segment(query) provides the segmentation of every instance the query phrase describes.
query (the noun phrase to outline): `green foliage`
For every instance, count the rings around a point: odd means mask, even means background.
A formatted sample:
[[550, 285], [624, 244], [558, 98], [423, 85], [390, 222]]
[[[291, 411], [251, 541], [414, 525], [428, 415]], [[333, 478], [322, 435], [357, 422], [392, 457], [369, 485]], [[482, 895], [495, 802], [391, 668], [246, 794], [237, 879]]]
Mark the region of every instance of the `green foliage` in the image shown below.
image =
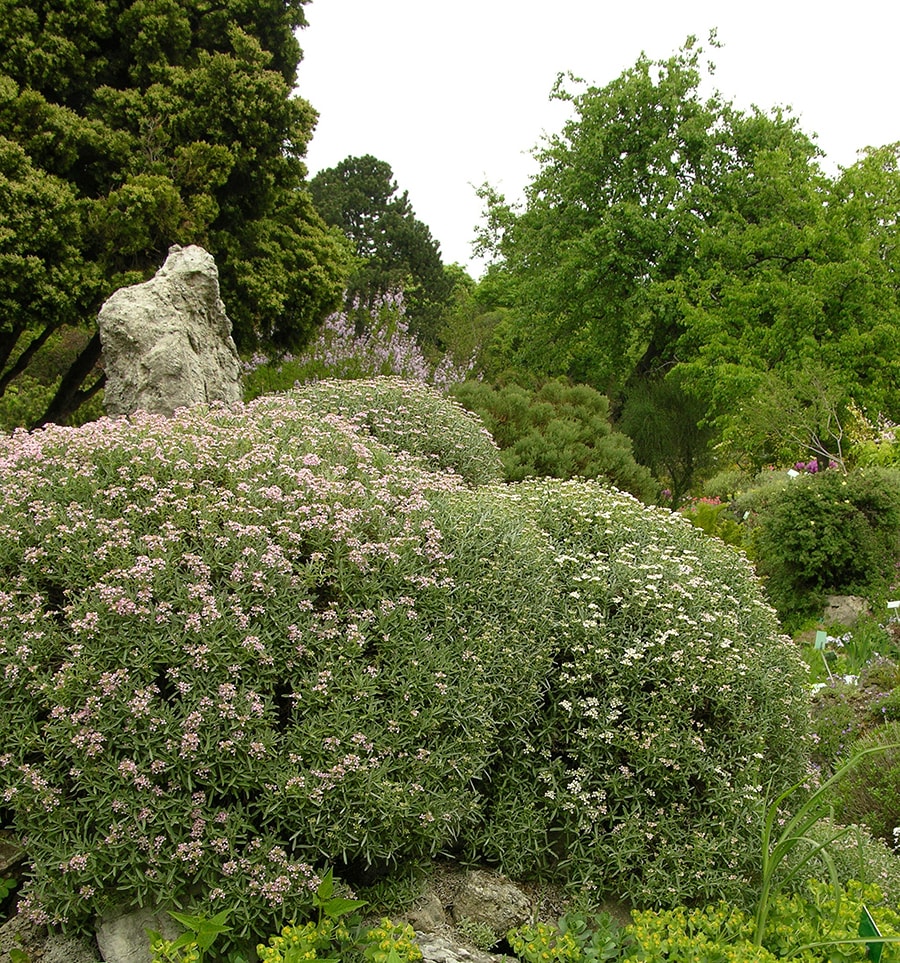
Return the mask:
[[673, 508], [678, 508], [686, 494], [711, 467], [713, 456], [712, 444], [716, 433], [705, 421], [707, 411], [704, 402], [687, 391], [676, 372], [663, 379], [644, 379], [629, 387], [617, 427], [632, 440], [636, 457], [641, 464], [648, 466], [668, 492], [664, 500]]
[[883, 894], [883, 903], [895, 907], [900, 903], [900, 863], [894, 851], [883, 842], [872, 837], [865, 827], [854, 826], [847, 832], [831, 818], [827, 816], [806, 830], [807, 843], [799, 845], [785, 860], [784, 873], [792, 873], [797, 869], [792, 882], [784, 888], [786, 893], [803, 891], [798, 882], [810, 876], [825, 879], [829, 870], [815, 848], [826, 843], [831, 864], [841, 885], [848, 886], [853, 879], [868, 885], [876, 885]]
[[0, 760], [0, 790], [33, 859], [29, 911], [39, 919], [77, 923], [114, 901], [149, 902], [163, 889], [175, 902], [231, 905], [234, 940], [310, 905], [323, 861], [351, 878], [358, 865], [380, 870], [451, 848], [524, 872], [593, 883], [645, 902], [669, 903], [744, 886], [754, 848], [752, 812], [762, 785], [792, 783], [802, 768], [805, 718], [801, 663], [784, 641], [744, 558], [670, 514], [593, 483], [548, 481], [470, 489], [453, 476], [426, 470], [300, 397], [281, 395], [240, 407], [185, 410], [170, 420], [146, 415], [1, 439], [0, 569], [7, 587], [0, 597], [0, 688], [7, 737]]
[[645, 500], [653, 496], [655, 487], [649, 473], [635, 461], [627, 437], [611, 428], [608, 398], [586, 385], [570, 385], [561, 380], [550, 380], [533, 390], [514, 384], [493, 386], [477, 381], [462, 382], [452, 389], [453, 396], [466, 408], [478, 414], [499, 446], [507, 480], [518, 481], [527, 477], [544, 476], [565, 479], [580, 477], [590, 479], [600, 478]]
[[709, 539], [678, 516], [592, 484], [539, 481], [511, 486], [507, 495], [523, 517], [534, 517], [556, 556], [546, 576], [558, 584], [561, 607], [552, 616], [557, 669], [548, 679], [544, 707], [538, 720], [506, 735], [502, 765], [484, 785], [488, 817], [469, 850], [499, 863], [509, 875], [545, 874], [627, 898], [637, 905], [664, 905], [744, 890], [759, 861], [755, 809], [761, 807], [761, 788], [772, 779], [781, 786], [802, 774], [807, 713], [804, 667], [792, 645], [780, 636], [774, 613], [761, 599], [753, 571], [740, 552]]
[[166, 940], [159, 932], [147, 930], [153, 963], [203, 963], [207, 952], [219, 936], [230, 932], [230, 927], [225, 924], [231, 913], [231, 909], [226, 909], [210, 917], [173, 912], [168, 914], [185, 929], [182, 935], [173, 940]]
[[400, 194], [390, 165], [370, 155], [347, 158], [334, 167], [321, 171], [310, 180], [309, 190], [317, 209], [327, 224], [340, 228], [352, 242], [358, 262], [348, 282], [347, 301], [367, 303], [389, 291], [402, 288], [406, 296], [410, 329], [426, 343], [435, 343], [442, 310], [451, 293], [452, 279], [443, 266], [438, 243], [432, 238], [429, 228], [415, 217], [406, 191]]
[[5, 900], [17, 886], [17, 880], [13, 878], [0, 877], [0, 901]]
[[639, 412], [661, 410], [641, 396], [674, 379], [700, 412], [669, 411], [669, 422], [688, 432], [721, 436], [757, 466], [792, 447], [819, 449], [841, 443], [840, 421], [851, 400], [896, 419], [900, 400], [895, 373], [900, 354], [897, 284], [900, 181], [900, 145], [868, 150], [857, 163], [830, 177], [818, 165], [819, 150], [794, 119], [779, 109], [740, 111], [719, 92], [700, 93], [708, 61], [692, 37], [682, 49], [659, 62], [642, 55], [632, 67], [601, 87], [561, 76], [552, 95], [567, 103], [569, 120], [534, 151], [539, 167], [517, 208], [488, 185], [480, 191], [487, 210], [480, 246], [494, 257], [492, 285], [508, 309], [493, 331], [493, 342], [510, 366], [544, 375], [564, 375], [599, 387], [618, 405], [632, 397], [635, 449], [639, 460], [668, 458], [673, 493], [687, 491], [678, 478], [685, 468], [681, 438], [641, 419]]
[[743, 528], [726, 513], [727, 506], [716, 499], [705, 499], [701, 498], [691, 500], [681, 506], [681, 514], [694, 525], [702, 530], [707, 534], [718, 538], [727, 544], [735, 546], [741, 546], [743, 539]]
[[462, 918], [455, 923], [455, 928], [470, 944], [483, 951], [489, 951], [498, 943], [498, 938], [491, 926], [483, 922]]
[[[881, 903], [881, 893], [876, 886], [864, 886], [854, 880], [838, 890], [811, 879], [802, 895], [780, 896], [773, 902], [771, 923], [764, 946], [753, 942], [753, 922], [740, 910], [723, 902], [700, 909], [679, 908], [663, 912], [636, 912], [634, 924], [627, 930], [632, 942], [624, 954], [624, 959], [648, 961], [668, 960], [683, 963], [761, 963], [783, 959], [820, 963], [825, 952], [830, 963], [847, 963], [867, 960], [866, 942], [857, 935], [862, 906]], [[882, 905], [876, 913], [879, 929], [888, 940], [896, 940], [900, 931], [900, 914]]]
[[884, 590], [893, 578], [900, 551], [900, 473], [884, 469], [864, 469], [845, 475], [834, 470], [797, 478], [773, 495], [767, 506], [759, 513], [750, 547], [774, 604], [782, 614], [808, 611], [818, 605], [824, 593], [874, 595]]
[[316, 924], [308, 923], [303, 926], [293, 925], [285, 927], [281, 935], [269, 937], [268, 946], [260, 944], [257, 948], [260, 963], [298, 963], [308, 960], [336, 963], [350, 959], [360, 959], [369, 963], [414, 963], [422, 958], [422, 954], [414, 939], [414, 931], [409, 924], [396, 924], [386, 917], [378, 925], [355, 932], [344, 923], [327, 916]]
[[900, 731], [900, 722], [888, 722], [863, 736], [850, 749], [850, 755], [875, 748], [879, 750], [865, 757], [836, 788], [834, 795], [835, 815], [841, 822], [863, 824], [875, 836], [890, 845], [895, 843], [894, 829], [900, 825]]
[[811, 711], [811, 758], [830, 773], [840, 759], [845, 758], [851, 746], [871, 724], [869, 705], [858, 685], [845, 681], [839, 674], [831, 681], [821, 683], [812, 698]]
[[508, 933], [508, 941], [518, 958], [526, 963], [547, 963], [569, 961], [573, 963], [597, 963], [601, 961], [618, 959], [620, 954], [619, 935], [610, 916], [604, 913], [586, 915], [580, 912], [568, 911], [554, 926], [543, 922], [521, 927]]
[[501, 480], [500, 460], [496, 446], [482, 424], [459, 404], [432, 388], [402, 379], [386, 378], [372, 380], [324, 381], [298, 388], [296, 394], [325, 413], [339, 414], [360, 430], [366, 432], [394, 451], [404, 451], [419, 457], [429, 469], [454, 472], [469, 484], [475, 486]]
[[309, 104], [291, 95], [301, 54], [293, 31], [305, 24], [302, 0], [258, 7], [231, 0], [199, 15], [194, 5], [180, 0], [154, 0], [122, 6], [105, 0], [79, 0], [50, 6], [3, 3], [0, 18], [0, 183], [0, 262], [5, 262], [0, 290], [0, 390], [31, 365], [31, 352], [63, 324], [77, 325], [90, 335], [79, 357], [55, 376], [64, 376], [40, 418], [64, 421], [103, 385], [93, 368], [101, 352], [95, 318], [102, 301], [117, 287], [143, 280], [159, 268], [171, 244], [203, 243], [218, 260], [223, 293], [238, 345], [248, 350], [261, 341], [286, 346], [302, 345], [340, 298], [349, 256], [344, 239], [320, 220], [305, 189], [303, 155], [316, 117]]

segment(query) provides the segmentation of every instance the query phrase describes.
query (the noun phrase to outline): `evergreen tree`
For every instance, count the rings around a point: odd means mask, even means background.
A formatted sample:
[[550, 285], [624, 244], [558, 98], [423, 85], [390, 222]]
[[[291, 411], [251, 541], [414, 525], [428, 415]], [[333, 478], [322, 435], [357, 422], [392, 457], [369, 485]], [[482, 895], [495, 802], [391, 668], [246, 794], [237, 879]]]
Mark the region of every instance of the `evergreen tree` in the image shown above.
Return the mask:
[[27, 269], [5, 278], [0, 293], [0, 356], [6, 364], [5, 383], [27, 367], [32, 352], [65, 323], [84, 328], [83, 348], [64, 373], [42, 419], [62, 421], [103, 384], [95, 369], [101, 349], [95, 316], [103, 300], [118, 287], [146, 279], [161, 265], [172, 243], [205, 245], [217, 259], [224, 298], [240, 349], [263, 343], [294, 347], [307, 341], [320, 320], [337, 304], [346, 274], [346, 244], [317, 216], [306, 189], [303, 156], [316, 116], [309, 103], [291, 94], [301, 53], [294, 31], [305, 24], [302, 0], [227, 0], [214, 4], [181, 0], [73, 0], [28, 4], [0, 0], [0, 175], [8, 201], [0, 204], [0, 264], [27, 262]]
[[454, 279], [444, 268], [438, 243], [433, 239], [429, 228], [415, 217], [407, 192], [400, 193], [389, 164], [370, 155], [347, 158], [334, 167], [322, 171], [310, 180], [310, 190], [316, 207], [327, 223], [339, 227], [352, 242], [358, 261], [348, 287], [348, 299], [369, 303], [388, 292], [400, 288], [404, 291], [410, 330], [424, 341], [434, 344], [439, 341], [438, 328], [443, 310], [452, 290]]

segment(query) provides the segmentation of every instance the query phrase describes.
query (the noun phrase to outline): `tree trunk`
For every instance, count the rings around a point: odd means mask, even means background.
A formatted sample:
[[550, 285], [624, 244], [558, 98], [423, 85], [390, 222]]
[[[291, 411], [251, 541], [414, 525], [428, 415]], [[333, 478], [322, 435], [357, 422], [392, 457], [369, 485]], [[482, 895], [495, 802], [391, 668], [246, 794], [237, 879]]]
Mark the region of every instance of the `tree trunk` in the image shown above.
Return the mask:
[[19, 327], [0, 334], [0, 372], [4, 368], [21, 335], [24, 331], [24, 327]]
[[42, 416], [32, 427], [39, 427], [48, 423], [67, 424], [70, 417], [79, 406], [98, 391], [105, 379], [105, 375], [101, 375], [99, 380], [85, 390], [80, 390], [82, 385], [94, 368], [101, 355], [102, 347], [98, 330], [94, 335], [64, 375], [55, 395]]
[[[56, 324], [46, 327], [38, 337], [32, 340], [13, 365], [0, 379], [0, 398], [4, 393], [11, 381], [27, 367], [32, 357], [48, 339], [53, 332], [57, 330]], [[2, 364], [0, 364], [0, 370], [2, 370]]]

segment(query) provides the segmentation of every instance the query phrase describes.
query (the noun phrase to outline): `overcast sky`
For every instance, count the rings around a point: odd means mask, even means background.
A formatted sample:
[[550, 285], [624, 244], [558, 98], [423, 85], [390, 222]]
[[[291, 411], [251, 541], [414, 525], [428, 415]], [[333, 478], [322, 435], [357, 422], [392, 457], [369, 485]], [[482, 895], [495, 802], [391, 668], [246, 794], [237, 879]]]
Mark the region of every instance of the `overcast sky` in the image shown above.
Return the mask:
[[557, 73], [569, 71], [600, 87], [617, 76], [644, 51], [652, 60], [668, 57], [692, 32], [704, 41], [714, 27], [723, 48], [712, 52], [717, 68], [712, 84], [740, 107], [791, 106], [805, 132], [816, 134], [829, 170], [854, 163], [858, 149], [900, 140], [898, 61], [900, 5], [896, 0], [859, 0], [827, 3], [802, 0], [634, 0], [547, 0], [313, 0], [305, 7], [309, 26], [299, 34], [304, 53], [298, 90], [321, 114], [307, 157], [311, 175], [352, 155], [371, 154], [389, 163], [401, 190], [407, 190], [417, 217], [428, 225], [441, 246], [444, 261], [467, 264], [476, 276], [481, 268], [472, 258], [471, 242], [482, 211], [474, 187], [487, 181], [511, 198], [519, 196], [535, 166], [529, 152], [545, 134], [559, 131], [566, 117], [565, 105], [548, 100]]

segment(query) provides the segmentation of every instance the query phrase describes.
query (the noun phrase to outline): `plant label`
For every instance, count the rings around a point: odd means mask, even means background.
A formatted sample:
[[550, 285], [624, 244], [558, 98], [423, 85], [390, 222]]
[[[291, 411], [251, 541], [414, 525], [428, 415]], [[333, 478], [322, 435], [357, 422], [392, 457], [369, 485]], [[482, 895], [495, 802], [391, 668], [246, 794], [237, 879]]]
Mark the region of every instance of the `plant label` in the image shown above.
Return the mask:
[[887, 602], [887, 607], [890, 609], [900, 609], [900, 600], [893, 600]]
[[827, 633], [821, 629], [816, 632], [815, 643], [815, 650], [824, 650], [827, 642]]
[[[880, 938], [881, 935], [874, 921], [867, 908], [863, 905], [860, 918], [859, 933], [859, 937], [873, 937]], [[872, 943], [866, 942], [868, 959], [874, 963], [880, 963], [884, 944], [880, 942]]]

